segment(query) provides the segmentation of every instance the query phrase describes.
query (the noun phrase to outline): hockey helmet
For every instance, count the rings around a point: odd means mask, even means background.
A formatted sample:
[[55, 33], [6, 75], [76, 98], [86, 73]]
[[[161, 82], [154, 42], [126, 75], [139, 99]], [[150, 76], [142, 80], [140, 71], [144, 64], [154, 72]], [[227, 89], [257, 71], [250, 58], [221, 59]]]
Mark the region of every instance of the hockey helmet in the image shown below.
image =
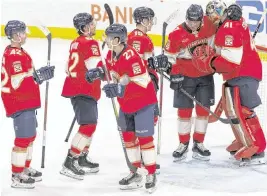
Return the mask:
[[17, 20], [10, 20], [6, 25], [4, 30], [6, 35], [8, 39], [12, 39], [12, 35], [20, 32], [26, 32], [27, 30], [27, 28], [24, 22]]

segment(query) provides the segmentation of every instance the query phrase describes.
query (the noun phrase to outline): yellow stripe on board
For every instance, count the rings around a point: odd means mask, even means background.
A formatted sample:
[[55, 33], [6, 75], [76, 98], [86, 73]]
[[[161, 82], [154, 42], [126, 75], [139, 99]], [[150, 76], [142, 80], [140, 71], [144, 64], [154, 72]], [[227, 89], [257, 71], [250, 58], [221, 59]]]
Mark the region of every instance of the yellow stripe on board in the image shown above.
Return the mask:
[[[70, 39], [75, 39], [77, 36], [76, 30], [74, 28], [56, 27], [48, 27], [51, 33], [53, 38]], [[41, 31], [35, 26], [28, 26], [30, 33], [28, 36], [28, 37], [39, 38], [45, 38], [45, 37]], [[151, 39], [152, 39], [155, 46], [161, 46], [161, 35], [150, 34]], [[104, 32], [104, 30], [97, 30], [96, 33], [95, 39], [100, 40], [102, 39], [102, 36]], [[4, 36], [5, 36], [4, 29], [4, 25], [1, 25], [1, 35]]]
[[[51, 33], [53, 38], [70, 39], [75, 39], [77, 36], [76, 30], [74, 28], [56, 27], [48, 27]], [[45, 37], [41, 31], [35, 26], [28, 26], [30, 33], [28, 36], [28, 37], [39, 38], [45, 38]], [[152, 40], [155, 46], [157, 46], [161, 47], [162, 41], [162, 36], [160, 35], [153, 34], [149, 34], [149, 36]], [[102, 39], [102, 36], [104, 32], [104, 30], [97, 30], [96, 33], [95, 39], [100, 40]], [[263, 52], [259, 52], [260, 57], [262, 61], [266, 61], [267, 63], [267, 53]], [[4, 29], [4, 25], [1, 25], [1, 35], [4, 36], [5, 36]], [[167, 40], [167, 36], [166, 39], [164, 40]]]

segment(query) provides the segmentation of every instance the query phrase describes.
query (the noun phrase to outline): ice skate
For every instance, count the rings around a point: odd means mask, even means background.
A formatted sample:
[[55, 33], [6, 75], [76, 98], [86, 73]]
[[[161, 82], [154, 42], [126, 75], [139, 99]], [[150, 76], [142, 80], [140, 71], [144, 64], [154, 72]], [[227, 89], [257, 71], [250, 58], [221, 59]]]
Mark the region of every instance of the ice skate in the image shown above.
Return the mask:
[[142, 181], [143, 177], [140, 174], [131, 172], [128, 176], [119, 181], [121, 191], [122, 190], [129, 190], [141, 188], [143, 185]]
[[42, 172], [40, 172], [30, 167], [31, 168], [26, 168], [24, 169], [24, 173], [35, 180], [35, 182], [39, 182], [42, 181]]
[[203, 143], [195, 142], [194, 140], [194, 144], [192, 149], [193, 153], [192, 157], [195, 159], [201, 160], [204, 161], [208, 161], [210, 160], [210, 156], [211, 154], [209, 150], [204, 147]]
[[250, 158], [245, 158], [241, 159], [239, 166], [241, 167], [250, 166], [259, 165], [266, 164], [265, 154], [263, 151], [262, 153], [256, 154], [255, 154], [249, 159]]
[[69, 153], [68, 152], [68, 156], [66, 158], [64, 164], [63, 162], [63, 167], [61, 171], [59, 172], [63, 175], [79, 180], [83, 180], [84, 178], [85, 173], [80, 166], [78, 162], [78, 156], [77, 158], [73, 156]]
[[150, 192], [150, 194], [153, 193], [156, 189], [156, 182], [157, 184], [156, 174], [149, 174], [146, 176], [146, 180], [145, 187], [149, 194]]
[[189, 142], [184, 144], [182, 143], [180, 143], [177, 149], [173, 152], [174, 162], [180, 161], [186, 158], [187, 156]]
[[81, 166], [85, 173], [85, 175], [99, 172], [99, 165], [98, 163], [94, 163], [90, 158], [89, 159], [88, 152], [84, 152], [79, 156], [78, 161], [79, 165]]
[[18, 188], [31, 189], [35, 188], [35, 180], [27, 175], [23, 172], [21, 173], [13, 173], [12, 176], [12, 182], [11, 187], [14, 188]]

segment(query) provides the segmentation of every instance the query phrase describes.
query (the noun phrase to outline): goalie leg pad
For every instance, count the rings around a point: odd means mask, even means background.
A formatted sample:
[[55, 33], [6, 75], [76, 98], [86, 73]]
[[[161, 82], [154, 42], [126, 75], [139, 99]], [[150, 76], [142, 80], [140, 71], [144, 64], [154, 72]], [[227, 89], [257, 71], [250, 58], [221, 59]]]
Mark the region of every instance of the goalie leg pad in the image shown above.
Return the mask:
[[239, 89], [239, 87], [235, 86], [237, 87], [226, 87], [225, 90], [226, 103], [227, 111], [227, 116], [228, 114], [230, 118], [236, 117], [240, 120], [236, 122], [238, 123], [232, 125], [234, 134], [235, 134], [237, 141], [241, 143], [244, 146], [236, 152], [235, 157], [238, 160], [242, 158], [248, 158], [255, 154], [258, 150], [259, 149], [256, 145], [256, 141], [252, 130], [255, 130], [255, 127], [251, 126], [251, 123], [248, 118], [248, 115], [251, 115], [245, 107], [241, 105]]

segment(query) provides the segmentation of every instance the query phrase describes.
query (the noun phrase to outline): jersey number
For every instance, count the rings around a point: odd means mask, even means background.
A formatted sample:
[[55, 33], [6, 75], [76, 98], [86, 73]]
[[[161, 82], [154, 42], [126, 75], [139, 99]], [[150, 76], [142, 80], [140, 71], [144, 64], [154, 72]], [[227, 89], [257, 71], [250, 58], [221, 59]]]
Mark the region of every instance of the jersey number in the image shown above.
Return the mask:
[[131, 50], [126, 51], [128, 52], [123, 53], [123, 56], [127, 59], [125, 60], [129, 60], [133, 55], [134, 57], [134, 52]]
[[5, 93], [10, 93], [10, 88], [4, 86], [7, 84], [9, 78], [6, 70], [3, 66], [1, 69], [1, 74], [5, 75], [4, 76], [2, 79], [1, 83], [2, 89], [1, 91]]
[[69, 70], [67, 71], [69, 71], [69, 75], [74, 78], [75, 77], [77, 77], [77, 72], [75, 72], [73, 71], [77, 65], [79, 61], [79, 56], [77, 52], [73, 52], [71, 55], [71, 59], [69, 60], [73, 60], [73, 61], [72, 65], [69, 66]]

